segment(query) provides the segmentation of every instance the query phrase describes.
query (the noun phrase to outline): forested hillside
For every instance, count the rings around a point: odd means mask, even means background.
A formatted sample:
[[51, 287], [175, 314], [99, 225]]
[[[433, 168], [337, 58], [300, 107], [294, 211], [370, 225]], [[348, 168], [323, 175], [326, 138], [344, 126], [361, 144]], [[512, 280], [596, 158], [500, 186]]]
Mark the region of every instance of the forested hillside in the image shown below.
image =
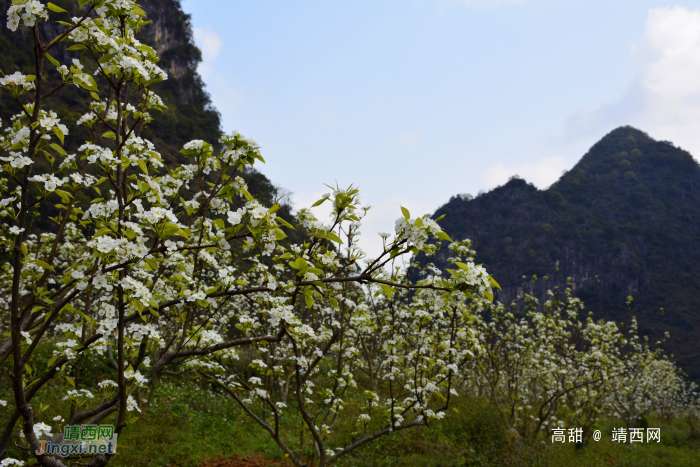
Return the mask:
[[[671, 334], [666, 346], [694, 379], [699, 377], [700, 306], [697, 298], [700, 290], [700, 167], [689, 153], [666, 141], [656, 141], [643, 132], [630, 127], [621, 127], [606, 135], [570, 170], [548, 189], [540, 190], [516, 176], [505, 185], [476, 197], [456, 196], [435, 212], [435, 217], [447, 214], [441, 223], [452, 238], [475, 238], [477, 258], [504, 288], [497, 298], [507, 304], [530, 291], [544, 300], [544, 289], [557, 285], [566, 286], [566, 278], [571, 277], [571, 286], [596, 316], [623, 321], [627, 318], [626, 296], [634, 296], [630, 311], [640, 319], [640, 329], [652, 342], [662, 338], [664, 330]], [[447, 252], [443, 251], [443, 266]], [[533, 274], [539, 279], [533, 283]]]

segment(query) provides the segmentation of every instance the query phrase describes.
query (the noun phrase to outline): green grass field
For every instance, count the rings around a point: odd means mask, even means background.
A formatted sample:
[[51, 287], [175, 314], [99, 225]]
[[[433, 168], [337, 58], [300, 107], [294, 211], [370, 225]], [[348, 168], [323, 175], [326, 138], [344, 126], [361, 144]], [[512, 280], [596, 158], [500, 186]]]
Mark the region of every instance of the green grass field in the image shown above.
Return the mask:
[[[430, 427], [403, 431], [379, 439], [341, 459], [337, 465], [346, 467], [473, 466], [612, 466], [627, 467], [700, 466], [700, 439], [692, 434], [689, 422], [679, 419], [661, 426], [661, 442], [649, 444], [613, 444], [611, 435], [614, 421], [606, 420], [597, 427], [603, 434], [602, 440], [578, 449], [573, 443], [559, 444], [546, 443], [541, 439], [531, 443], [508, 437], [508, 429], [496, 412], [486, 404], [464, 398], [458, 401], [448, 417]], [[203, 464], [220, 466], [261, 465], [260, 459], [279, 465], [291, 465], [271, 438], [240, 410], [233, 400], [201, 388], [196, 382], [168, 376], [159, 386], [158, 395], [143, 412], [137, 422], [126, 429], [120, 440], [117, 455], [110, 464], [116, 466], [168, 466], [197, 467]], [[54, 414], [67, 414], [67, 404], [57, 391], [40, 398], [40, 402], [51, 406], [38, 420], [51, 424]], [[255, 453], [259, 463], [230, 464], [220, 460], [243, 457]], [[291, 416], [285, 433], [288, 440], [298, 439], [298, 430], [294, 429], [295, 418]], [[6, 386], [0, 392], [0, 399], [11, 400], [9, 390]], [[308, 465], [313, 465], [312, 452], [308, 441], [304, 451], [309, 457]], [[13, 446], [9, 453], [19, 458], [19, 452]], [[3, 427], [9, 411], [2, 410]], [[111, 418], [102, 423], [114, 423]], [[12, 445], [20, 439], [15, 436]], [[652, 419], [651, 426], [658, 422]]]

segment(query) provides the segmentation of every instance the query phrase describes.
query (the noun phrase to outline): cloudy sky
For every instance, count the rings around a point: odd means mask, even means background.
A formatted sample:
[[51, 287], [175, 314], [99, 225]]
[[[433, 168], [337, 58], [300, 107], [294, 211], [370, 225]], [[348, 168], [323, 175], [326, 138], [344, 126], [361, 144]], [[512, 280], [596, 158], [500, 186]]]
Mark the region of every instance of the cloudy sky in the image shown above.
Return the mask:
[[372, 255], [381, 244], [378, 231], [391, 231], [401, 204], [417, 215], [433, 211], [454, 195], [492, 189], [516, 174], [544, 189], [575, 164], [591, 145], [617, 126], [632, 125], [659, 139], [668, 140], [700, 156], [700, 6], [698, 2], [622, 1], [469, 0], [457, 1], [276, 1], [182, 0], [184, 11], [191, 13], [196, 40], [204, 55], [200, 70], [226, 131], [236, 130], [260, 143], [267, 164], [260, 169], [277, 185], [291, 192], [295, 207], [308, 206], [328, 190], [323, 184], [359, 185], [364, 203], [374, 206], [363, 227], [365, 249]]

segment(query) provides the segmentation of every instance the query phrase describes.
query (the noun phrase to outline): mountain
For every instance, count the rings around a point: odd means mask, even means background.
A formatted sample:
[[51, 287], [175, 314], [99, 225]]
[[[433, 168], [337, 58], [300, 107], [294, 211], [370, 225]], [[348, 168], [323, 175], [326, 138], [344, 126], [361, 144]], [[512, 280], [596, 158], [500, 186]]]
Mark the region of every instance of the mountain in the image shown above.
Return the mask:
[[[477, 263], [482, 263], [503, 287], [496, 299], [508, 304], [527, 291], [545, 301], [544, 290], [557, 285], [565, 287], [570, 276], [572, 288], [596, 317], [624, 322], [627, 318], [626, 296], [635, 297], [628, 314], [637, 316], [641, 332], [649, 336], [651, 342], [661, 339], [666, 330], [671, 337], [664, 345], [693, 379], [700, 379], [700, 190], [700, 167], [690, 154], [666, 141], [657, 141], [633, 127], [620, 127], [611, 132], [594, 145], [572, 169], [546, 190], [540, 190], [516, 176], [504, 185], [476, 197], [456, 196], [435, 212], [434, 218], [446, 214], [441, 224], [453, 239], [475, 239]], [[446, 268], [448, 251], [442, 251], [437, 262]]]

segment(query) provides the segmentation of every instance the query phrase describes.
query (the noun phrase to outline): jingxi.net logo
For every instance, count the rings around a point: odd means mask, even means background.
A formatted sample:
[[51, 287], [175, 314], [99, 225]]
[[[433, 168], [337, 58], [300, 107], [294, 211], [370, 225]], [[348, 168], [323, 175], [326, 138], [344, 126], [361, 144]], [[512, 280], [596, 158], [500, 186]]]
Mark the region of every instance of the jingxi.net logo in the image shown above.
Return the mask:
[[58, 454], [64, 456], [90, 454], [115, 454], [116, 452], [118, 434], [114, 432], [114, 425], [86, 425], [82, 426], [65, 426], [62, 440], [55, 442], [43, 440], [41, 442], [40, 449], [36, 451], [36, 455], [45, 455]]

